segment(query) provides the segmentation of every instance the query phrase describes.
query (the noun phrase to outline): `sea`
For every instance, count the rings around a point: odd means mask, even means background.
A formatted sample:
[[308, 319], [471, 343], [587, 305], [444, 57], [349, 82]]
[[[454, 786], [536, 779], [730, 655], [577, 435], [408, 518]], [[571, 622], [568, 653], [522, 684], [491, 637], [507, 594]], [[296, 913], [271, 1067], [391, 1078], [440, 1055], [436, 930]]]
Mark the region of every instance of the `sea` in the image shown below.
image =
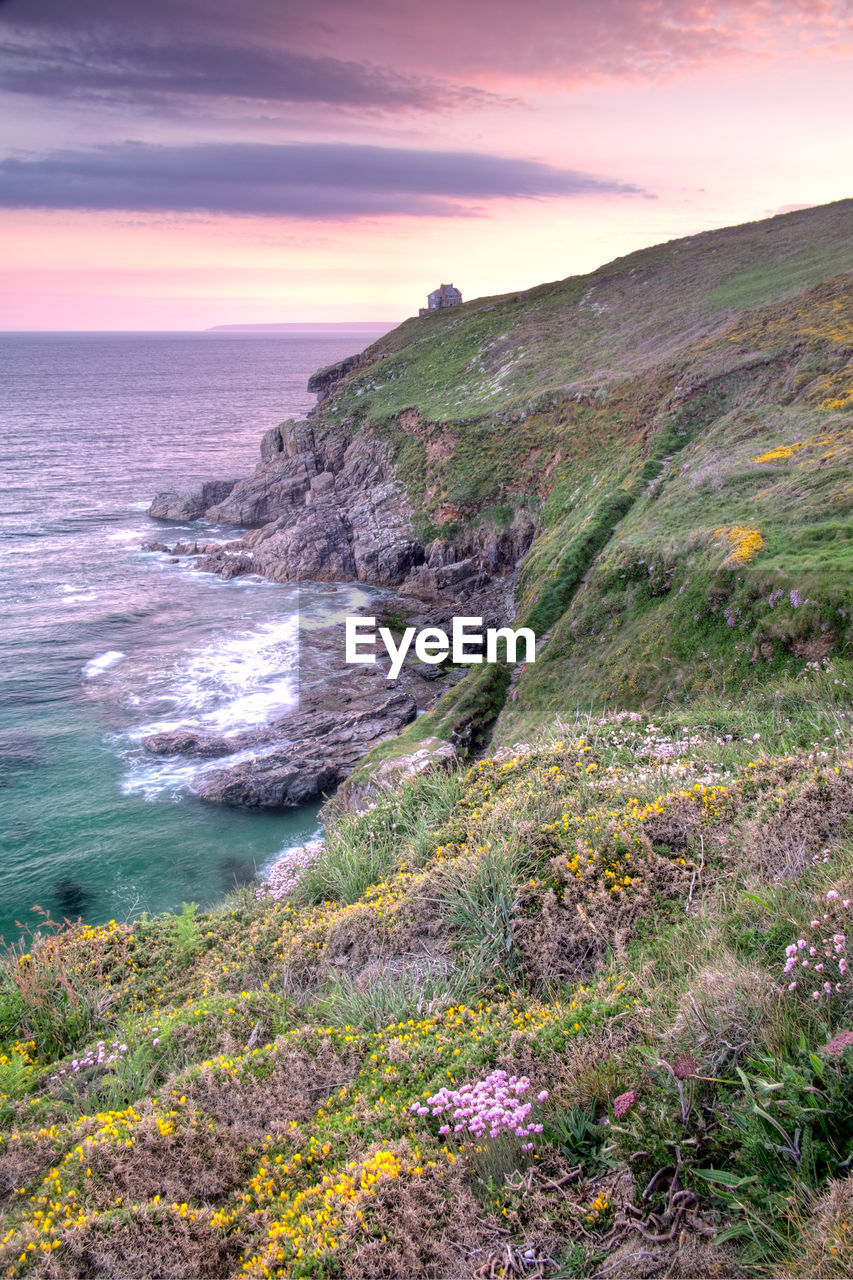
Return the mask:
[[202, 479], [248, 475], [258, 462], [261, 433], [286, 418], [303, 416], [315, 403], [305, 386], [312, 371], [362, 349], [391, 326], [379, 325], [266, 332], [0, 334], [0, 938], [10, 945], [46, 919], [127, 920], [194, 902], [204, 909], [269, 866], [281, 852], [317, 831], [317, 805], [274, 813], [226, 808], [197, 801], [189, 789], [199, 765], [151, 756], [140, 743], [147, 733], [187, 723], [237, 730], [257, 727], [295, 703], [298, 612], [333, 620], [365, 602], [365, 589], [353, 584], [290, 587], [245, 577], [226, 582], [143, 546], [149, 541], [202, 537], [223, 542], [240, 531], [198, 523], [165, 525], [145, 515], [153, 495], [163, 489], [183, 489]]

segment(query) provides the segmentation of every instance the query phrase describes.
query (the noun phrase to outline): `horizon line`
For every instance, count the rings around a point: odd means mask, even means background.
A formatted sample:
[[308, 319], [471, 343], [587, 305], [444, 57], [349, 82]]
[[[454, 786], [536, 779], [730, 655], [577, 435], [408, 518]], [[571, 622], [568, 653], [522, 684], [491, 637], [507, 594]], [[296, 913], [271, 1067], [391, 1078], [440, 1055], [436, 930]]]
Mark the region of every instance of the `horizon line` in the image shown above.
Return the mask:
[[317, 321], [266, 323], [222, 324], [197, 328], [142, 329], [128, 328], [95, 329], [87, 328], [12, 328], [0, 329], [0, 336], [13, 336], [31, 334], [200, 334], [236, 332], [273, 333], [277, 332], [345, 329], [356, 330], [383, 327], [391, 328], [399, 326], [405, 320], [388, 320], [358, 321]]

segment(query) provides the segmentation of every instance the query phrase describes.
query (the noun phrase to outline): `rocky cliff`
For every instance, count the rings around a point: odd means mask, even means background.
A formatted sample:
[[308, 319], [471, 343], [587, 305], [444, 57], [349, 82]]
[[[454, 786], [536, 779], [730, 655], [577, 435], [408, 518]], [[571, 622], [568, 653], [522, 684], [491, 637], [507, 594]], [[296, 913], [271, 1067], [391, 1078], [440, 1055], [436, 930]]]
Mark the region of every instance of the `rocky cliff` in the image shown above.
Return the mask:
[[[484, 526], [459, 534], [455, 540], [417, 538], [413, 505], [397, 476], [389, 444], [370, 436], [327, 426], [316, 415], [305, 421], [288, 421], [267, 432], [261, 441], [261, 460], [251, 476], [237, 481], [204, 482], [185, 494], [160, 493], [148, 513], [166, 522], [205, 519], [216, 524], [243, 526], [248, 532], [224, 545], [200, 541], [148, 545], [193, 558], [198, 569], [228, 578], [255, 573], [275, 582], [358, 581], [390, 589], [382, 607], [407, 624], [448, 626], [455, 605], [486, 618], [486, 625], [499, 625], [512, 615], [512, 571], [533, 536], [533, 519], [519, 519], [498, 534]], [[311, 632], [311, 646], [301, 646], [299, 710], [250, 735], [218, 739], [192, 725], [150, 738], [145, 745], [153, 753], [205, 760], [222, 757], [222, 767], [202, 773], [195, 787], [196, 795], [215, 803], [264, 808], [300, 805], [336, 789], [369, 748], [396, 734], [420, 712], [428, 711], [466, 671], [431, 667], [409, 659], [398, 680], [386, 680], [387, 660], [368, 670], [343, 669], [344, 640], [341, 631]], [[453, 743], [436, 742], [436, 759], [445, 760]]]
[[498, 675], [482, 667], [403, 732], [401, 750], [416, 750], [423, 736], [477, 746], [496, 722], [500, 741], [528, 740], [542, 720], [579, 705], [640, 707], [701, 696], [721, 681], [732, 697], [757, 682], [850, 649], [853, 611], [849, 585], [853, 387], [853, 200], [644, 249], [592, 273], [498, 298], [487, 298], [403, 324], [362, 353], [314, 375], [318, 404], [306, 420], [276, 426], [263, 437], [260, 462], [252, 476], [157, 497], [151, 516], [234, 524], [248, 531], [224, 546], [201, 542], [179, 545], [201, 568], [227, 577], [254, 572], [275, 581], [362, 581], [397, 592], [397, 616], [458, 612], [530, 625], [542, 641], [535, 666]]
[[390, 444], [366, 433], [356, 433], [351, 422], [331, 427], [318, 416], [302, 421], [288, 421], [267, 431], [261, 442], [261, 460], [252, 475], [242, 480], [206, 482], [183, 494], [159, 493], [148, 510], [152, 517], [173, 522], [197, 519], [247, 528], [250, 532], [222, 547], [195, 546], [199, 568], [229, 577], [252, 572], [276, 582], [321, 581], [358, 581], [397, 589], [404, 595], [427, 601], [489, 595], [490, 613], [495, 609], [495, 586], [512, 571], [532, 540], [535, 524], [529, 513], [521, 513], [499, 532], [484, 522], [470, 529], [454, 529], [454, 537], [419, 538], [415, 532], [415, 511], [395, 466]]

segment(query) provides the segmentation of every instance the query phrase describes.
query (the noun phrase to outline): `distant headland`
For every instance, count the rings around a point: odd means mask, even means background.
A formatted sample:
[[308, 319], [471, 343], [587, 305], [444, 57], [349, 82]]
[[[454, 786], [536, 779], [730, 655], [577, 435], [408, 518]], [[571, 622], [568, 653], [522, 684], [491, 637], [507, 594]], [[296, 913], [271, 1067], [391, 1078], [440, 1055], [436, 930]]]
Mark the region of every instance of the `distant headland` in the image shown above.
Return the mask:
[[399, 324], [400, 320], [378, 320], [361, 322], [349, 321], [231, 324], [222, 324], [209, 327], [203, 332], [259, 332], [263, 333], [288, 332], [328, 332], [332, 331], [371, 332], [378, 330], [388, 331]]

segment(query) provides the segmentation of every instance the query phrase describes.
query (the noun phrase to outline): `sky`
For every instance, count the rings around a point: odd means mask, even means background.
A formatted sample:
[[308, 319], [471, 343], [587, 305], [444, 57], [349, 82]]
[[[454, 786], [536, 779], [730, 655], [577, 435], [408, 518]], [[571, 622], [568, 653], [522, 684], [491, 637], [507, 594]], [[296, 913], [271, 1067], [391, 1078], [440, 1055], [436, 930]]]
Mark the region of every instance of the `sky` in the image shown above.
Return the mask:
[[853, 99], [853, 0], [417, 0], [0, 0], [0, 330], [190, 330], [231, 323], [399, 321], [415, 313], [439, 282], [453, 282], [468, 299], [564, 278], [650, 244], [849, 196]]

